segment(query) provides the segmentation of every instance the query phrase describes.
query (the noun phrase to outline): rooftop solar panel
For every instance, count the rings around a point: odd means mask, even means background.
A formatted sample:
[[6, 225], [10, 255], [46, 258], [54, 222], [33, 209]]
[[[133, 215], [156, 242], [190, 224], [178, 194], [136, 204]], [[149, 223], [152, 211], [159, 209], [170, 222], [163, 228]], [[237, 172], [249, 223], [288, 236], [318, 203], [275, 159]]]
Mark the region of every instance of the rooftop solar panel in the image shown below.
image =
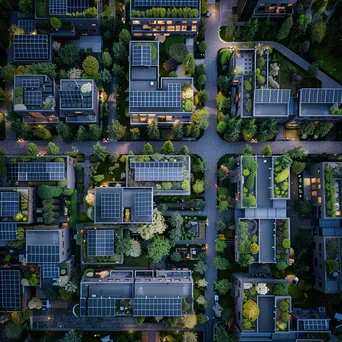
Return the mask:
[[17, 236], [16, 237], [17, 225], [18, 224], [14, 223], [4, 222], [0, 222], [0, 240], [16, 240]]
[[44, 263], [42, 266], [42, 272], [43, 278], [48, 279], [52, 279], [59, 278], [60, 274], [60, 270], [59, 266], [55, 263]]
[[64, 180], [65, 176], [65, 166], [64, 162], [19, 162], [15, 163], [10, 163], [8, 175], [11, 180], [20, 181], [57, 181]]
[[122, 214], [122, 198], [120, 194], [116, 193], [103, 193], [105, 194], [101, 194], [101, 218], [121, 218]]
[[328, 321], [323, 319], [316, 319], [314, 320], [306, 320], [302, 323], [304, 323], [304, 330], [309, 331], [319, 331], [328, 330], [329, 326]]
[[288, 89], [256, 89], [254, 93], [254, 102], [257, 103], [263, 103], [282, 104], [286, 104], [290, 102], [290, 90]]
[[36, 27], [36, 21], [34, 20], [18, 20], [18, 27], [22, 28], [25, 32], [26, 33], [31, 33], [35, 31]]
[[87, 95], [83, 95], [80, 89], [74, 89], [62, 90], [61, 88], [60, 92], [61, 108], [91, 108], [92, 106], [92, 96]]
[[49, 44], [48, 35], [35, 35], [26, 34], [22, 35], [14, 35], [14, 60], [49, 60]]
[[66, 0], [49, 0], [49, 14], [52, 15], [65, 15], [67, 12], [67, 5], [68, 1]]
[[147, 108], [156, 108], [160, 107], [175, 108], [180, 108], [182, 99], [181, 96], [181, 85], [177, 83], [178, 84], [169, 84], [167, 90], [155, 91], [131, 91], [129, 97], [129, 103], [130, 107]]
[[25, 87], [32, 88], [39, 88], [40, 86], [40, 81], [37, 79], [26, 79], [22, 80], [22, 87], [27, 88]]
[[88, 242], [87, 246], [88, 256], [114, 256], [114, 230], [88, 230]]
[[182, 316], [182, 298], [135, 298], [133, 308], [133, 315], [137, 317], [143, 316], [147, 317], [150, 316], [154, 316], [175, 317]]
[[67, 12], [70, 13], [82, 12], [90, 7], [89, 4], [89, 0], [68, 0], [68, 7]]
[[183, 162], [131, 162], [130, 167], [134, 174], [134, 180], [137, 181], [182, 181], [183, 177]]
[[153, 211], [152, 206], [152, 193], [150, 192], [138, 192], [134, 194], [134, 205], [135, 215], [138, 216], [151, 216]]
[[24, 94], [24, 104], [27, 106], [41, 106], [42, 104], [42, 92], [40, 91], [25, 91]]
[[304, 88], [300, 90], [301, 98], [301, 102], [304, 103], [328, 103], [326, 104], [341, 103], [342, 101], [342, 89], [332, 89], [326, 88], [318, 89]]
[[27, 259], [27, 262], [32, 263], [56, 263], [60, 261], [59, 258], [59, 245], [27, 245], [27, 251], [26, 255]]
[[150, 66], [151, 64], [151, 46], [149, 45], [135, 45], [133, 46], [132, 59], [132, 65], [135, 66]]
[[19, 204], [20, 199], [20, 195], [19, 192], [1, 192], [0, 195], [0, 216], [4, 217], [15, 216], [20, 210], [19, 211], [20, 202]]
[[195, 7], [197, 8], [199, 4], [199, 0], [134, 0], [134, 6], [137, 7]]
[[88, 298], [88, 316], [92, 316], [96, 317], [101, 316], [114, 316], [115, 314], [115, 299], [113, 298]]
[[17, 310], [21, 309], [21, 295], [20, 290], [21, 286], [20, 281], [20, 274], [19, 270], [0, 270], [0, 308], [11, 311], [12, 310]]

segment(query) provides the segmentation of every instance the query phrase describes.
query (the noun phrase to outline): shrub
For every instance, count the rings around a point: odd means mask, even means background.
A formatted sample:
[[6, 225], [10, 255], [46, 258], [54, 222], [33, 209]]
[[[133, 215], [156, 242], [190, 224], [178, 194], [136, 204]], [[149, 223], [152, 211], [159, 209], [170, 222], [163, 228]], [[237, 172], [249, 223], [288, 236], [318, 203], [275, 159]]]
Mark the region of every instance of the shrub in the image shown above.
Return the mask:
[[282, 243], [282, 247], [285, 249], [290, 248], [290, 240], [288, 239], [283, 239]]
[[281, 320], [285, 322], [287, 322], [289, 319], [289, 313], [288, 312], [285, 312], [281, 313]]
[[284, 270], [288, 267], [288, 263], [284, 261], [279, 261], [278, 263], [277, 261], [276, 267], [279, 271], [283, 271]]
[[288, 285], [286, 284], [275, 284], [274, 289], [274, 295], [279, 296], [286, 296], [288, 293]]
[[222, 121], [218, 122], [216, 129], [217, 127], [217, 131], [219, 134], [223, 134], [225, 132], [227, 127], [227, 123], [225, 121]]
[[189, 52], [186, 45], [183, 43], [177, 43], [170, 46], [169, 53], [170, 57], [172, 58], [180, 64], [181, 63], [182, 63], [185, 57]]
[[252, 328], [252, 325], [251, 321], [247, 320], [243, 320], [243, 324], [242, 322], [243, 329], [247, 329], [247, 330]]
[[275, 178], [275, 182], [277, 183], [280, 183], [284, 181], [285, 180], [287, 180], [289, 176], [289, 172], [288, 168], [283, 169]]
[[265, 65], [265, 61], [264, 57], [260, 57], [258, 58], [257, 58], [256, 62], [256, 66], [259, 68], [264, 66]]
[[282, 300], [279, 304], [279, 306], [280, 310], [285, 311], [287, 312], [289, 309], [289, 305], [286, 300]]
[[251, 174], [247, 177], [247, 180], [245, 184], [246, 188], [249, 190], [253, 190], [254, 186], [255, 178], [255, 176]]
[[244, 169], [242, 173], [244, 177], [245, 176], [246, 177], [250, 175], [250, 171], [248, 169]]
[[244, 89], [248, 91], [251, 91], [252, 90], [252, 86], [250, 82], [247, 80], [245, 80], [244, 83]]
[[198, 48], [201, 53], [205, 53], [206, 49], [207, 51], [208, 46], [207, 42], [204, 40], [199, 44]]
[[340, 266], [339, 262], [336, 260], [326, 260], [326, 265], [327, 273], [332, 273], [338, 270], [339, 270]]
[[254, 243], [251, 243], [249, 250], [251, 254], [255, 254], [254, 255], [258, 253], [259, 252], [259, 248], [258, 244]]
[[50, 24], [53, 29], [58, 30], [62, 25], [62, 23], [60, 19], [56, 17], [52, 17], [50, 20]]
[[256, 321], [260, 313], [260, 309], [258, 307], [257, 303], [251, 300], [249, 300], [244, 304], [243, 305], [243, 317], [248, 320], [252, 322]]

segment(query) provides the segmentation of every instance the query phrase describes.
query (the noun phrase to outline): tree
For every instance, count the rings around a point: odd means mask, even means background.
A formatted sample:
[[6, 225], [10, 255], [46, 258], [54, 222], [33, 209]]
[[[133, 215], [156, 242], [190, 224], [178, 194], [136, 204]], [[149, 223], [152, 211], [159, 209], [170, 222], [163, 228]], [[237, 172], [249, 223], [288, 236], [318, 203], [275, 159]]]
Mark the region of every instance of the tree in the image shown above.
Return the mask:
[[208, 10], [208, 6], [206, 0], [201, 0], [201, 14], [204, 15]]
[[179, 212], [173, 212], [169, 218], [171, 226], [177, 229], [181, 229], [181, 228], [183, 224], [184, 220], [182, 216]]
[[175, 150], [174, 149], [173, 143], [169, 140], [167, 141], [166, 141], [162, 147], [162, 149], [161, 150], [163, 154], [174, 154]]
[[0, 67], [0, 75], [3, 80], [7, 81], [12, 83], [14, 81], [15, 67], [12, 65], [6, 65], [2, 67]]
[[88, 131], [88, 139], [91, 140], [95, 140], [95, 141], [100, 139], [102, 134], [102, 131], [100, 127], [96, 124], [91, 124]]
[[218, 325], [216, 325], [214, 329], [215, 329], [214, 334], [214, 341], [212, 342], [238, 342], [238, 340], [236, 336], [232, 333], [229, 333], [224, 325], [220, 324]]
[[282, 25], [279, 30], [277, 34], [277, 40], [282, 40], [286, 38], [289, 34], [291, 30], [293, 24], [293, 20], [292, 15], [289, 15], [282, 24]]
[[205, 85], [206, 81], [206, 75], [202, 74], [203, 75], [199, 75], [197, 79], [197, 84], [201, 87]]
[[170, 58], [171, 59], [167, 59], [163, 64], [163, 66], [166, 71], [166, 72], [170, 72], [175, 71], [177, 70], [178, 64], [174, 59]]
[[108, 69], [103, 69], [100, 73], [100, 79], [103, 83], [107, 83], [111, 82], [112, 78], [112, 76], [109, 70], [108, 72]]
[[62, 23], [60, 19], [56, 17], [52, 17], [51, 19], [50, 17], [50, 24], [53, 29], [58, 30], [60, 27], [61, 29]]
[[245, 146], [242, 153], [244, 155], [252, 155], [252, 146], [251, 146], [247, 144], [246, 146], [245, 144]]
[[204, 277], [203, 279], [199, 279], [198, 282], [198, 286], [202, 288], [206, 288], [208, 284], [208, 283]]
[[44, 184], [40, 184], [38, 187], [37, 193], [40, 198], [43, 199], [47, 199], [55, 197], [59, 197], [62, 193], [62, 188], [58, 186], [53, 186]]
[[232, 118], [228, 120], [227, 124], [227, 128], [225, 133], [224, 135], [224, 139], [230, 142], [234, 142], [238, 140], [240, 136], [241, 126], [241, 119], [237, 119], [236, 117], [232, 117]]
[[140, 225], [139, 228], [139, 232], [141, 236], [144, 240], [149, 240], [153, 238], [156, 234], [163, 234], [167, 227], [165, 221], [164, 216], [156, 209], [154, 209], [153, 218], [153, 222], [152, 224], [148, 224]]
[[187, 46], [183, 43], [176, 43], [172, 45], [171, 45], [169, 49], [169, 53], [170, 57], [174, 59], [177, 63], [181, 64], [185, 58], [185, 57], [189, 52]]
[[255, 119], [249, 119], [247, 120], [243, 120], [242, 127], [242, 132], [241, 132], [244, 139], [244, 140], [249, 141], [251, 141], [254, 137], [256, 133], [257, 130], [256, 121]]
[[187, 155], [189, 154], [189, 150], [187, 146], [185, 145], [183, 146], [182, 146], [179, 152], [181, 155]]
[[85, 127], [83, 126], [79, 126], [79, 127], [77, 131], [76, 136], [77, 140], [81, 140], [81, 141], [89, 139], [88, 138], [88, 133]]
[[82, 65], [82, 67], [85, 73], [90, 76], [94, 76], [98, 74], [99, 70], [99, 65], [98, 61], [95, 57], [91, 56], [87, 56], [83, 62]]
[[232, 287], [232, 283], [227, 279], [223, 279], [216, 282], [215, 283], [215, 289], [220, 293], [218, 294], [225, 295]]
[[193, 76], [195, 72], [195, 66], [196, 66], [194, 58], [191, 54], [187, 54], [184, 59], [182, 63], [182, 69], [185, 74], [190, 74], [188, 75]]
[[230, 88], [231, 86], [231, 78], [227, 76], [222, 75], [218, 77], [217, 82], [218, 87], [220, 90], [221, 91], [226, 94]]
[[26, 152], [29, 155], [36, 155], [38, 154], [40, 150], [38, 146], [36, 144], [32, 143], [28, 143], [27, 145]]
[[116, 249], [118, 253], [125, 253], [125, 254], [130, 250], [131, 246], [131, 241], [128, 233], [127, 235], [122, 237], [119, 234], [117, 237], [115, 245]]
[[230, 268], [230, 264], [228, 260], [223, 257], [222, 257], [218, 255], [218, 256], [215, 257], [214, 262], [214, 266], [219, 270], [225, 270], [229, 268]]
[[32, 0], [19, 0], [19, 4], [18, 2], [20, 12], [27, 14], [29, 13], [33, 13], [34, 11], [34, 1]]
[[326, 28], [327, 28], [325, 23], [320, 17], [320, 19], [314, 22], [311, 26], [311, 42], [320, 44], [323, 40], [325, 38], [326, 32]]
[[178, 120], [174, 123], [173, 128], [173, 138], [177, 140], [181, 140], [183, 137], [183, 125], [181, 121]]
[[135, 128], [131, 128], [130, 131], [131, 136], [132, 140], [138, 140], [140, 136], [140, 132], [138, 127], [133, 127]]
[[305, 34], [306, 31], [308, 26], [311, 22], [312, 18], [311, 14], [306, 14], [308, 15], [301, 14], [296, 20], [295, 24], [293, 28], [294, 37], [298, 38], [299, 37]]
[[113, 53], [114, 59], [117, 63], [121, 63], [120, 62], [128, 57], [128, 54], [126, 46], [121, 42], [116, 42], [114, 43], [113, 44]]
[[108, 128], [108, 136], [113, 139], [119, 140], [123, 138], [125, 136], [127, 127], [122, 125], [119, 120], [113, 120], [111, 125]]
[[135, 257], [136, 258], [140, 256], [142, 252], [141, 246], [139, 242], [139, 241], [132, 239], [130, 241], [130, 246], [129, 250], [126, 251], [126, 255], [131, 257]]
[[194, 272], [204, 275], [202, 274], [206, 274], [205, 273], [207, 269], [207, 266], [204, 261], [200, 260], [194, 265]]
[[308, 152], [301, 146], [297, 146], [299, 147], [295, 147], [287, 152], [291, 159], [294, 160], [299, 160], [299, 161], [303, 160], [303, 158], [307, 156]]
[[48, 140], [52, 138], [52, 135], [50, 131], [45, 127], [41, 125], [39, 125], [33, 130], [33, 134], [36, 138], [44, 140]]
[[312, 208], [311, 202], [309, 201], [302, 201], [297, 199], [294, 206], [296, 211], [301, 215], [307, 215], [311, 214]]
[[339, 261], [335, 260], [326, 260], [326, 268], [328, 273], [332, 273], [338, 270], [339, 270], [340, 266]]
[[171, 246], [168, 239], [163, 237], [157, 236], [155, 236], [147, 247], [148, 253], [148, 257], [152, 259], [154, 263], [157, 263], [162, 260], [162, 259], [166, 254], [167, 256], [171, 247]]
[[49, 77], [51, 79], [55, 78], [57, 74], [55, 69], [56, 67], [54, 64], [50, 63], [36, 63], [32, 64], [31, 72], [30, 73], [34, 75], [37, 74], [41, 75], [45, 75]]
[[315, 125], [313, 121], [305, 121], [300, 127], [300, 134], [301, 134], [303, 139], [305, 139], [313, 135], [315, 131]]
[[111, 67], [112, 63], [112, 58], [109, 52], [105, 51], [102, 54], [102, 62], [103, 66], [107, 68]]
[[207, 129], [209, 124], [209, 114], [206, 108], [202, 108], [204, 109], [199, 109], [195, 111], [192, 117], [192, 124], [200, 129]]
[[259, 33], [262, 40], [265, 40], [269, 38], [271, 30], [271, 21], [269, 15], [266, 20], [261, 23]]
[[46, 154], [51, 155], [58, 155], [60, 152], [60, 150], [58, 146], [52, 142], [49, 142], [46, 148]]
[[22, 325], [18, 325], [12, 322], [8, 322], [5, 326], [5, 334], [8, 339], [15, 340], [19, 340], [21, 337], [24, 331], [24, 327]]
[[126, 29], [122, 29], [119, 35], [119, 41], [126, 46], [128, 46], [129, 43], [131, 39], [131, 35], [130, 32]]
[[153, 153], [153, 148], [151, 144], [150, 143], [146, 143], [143, 148], [142, 153], [144, 155], [152, 155]]
[[253, 39], [255, 35], [258, 31], [259, 29], [259, 25], [258, 20], [257, 18], [253, 20], [251, 19], [244, 24], [241, 34], [243, 38], [243, 40], [248, 41], [253, 41]]
[[160, 135], [160, 134], [157, 123], [155, 120], [151, 120], [148, 124], [147, 130], [148, 136], [150, 139], [154, 140], [159, 139]]
[[305, 162], [294, 161], [291, 167], [292, 172], [296, 173], [294, 174], [299, 174], [303, 172], [306, 166]]
[[113, 77], [115, 77], [118, 82], [121, 82], [122, 77], [123, 78], [125, 74], [122, 67], [119, 65], [115, 63], [114, 64], [112, 70]]
[[33, 297], [28, 303], [28, 307], [30, 310], [37, 309], [41, 309], [43, 305], [41, 299], [37, 297]]
[[[223, 231], [227, 228], [227, 224], [224, 218], [225, 217], [220, 217], [216, 220], [215, 227], [218, 232], [222, 232]], [[217, 249], [217, 247], [216, 246], [216, 251], [219, 252]], [[223, 249], [221, 248], [223, 252], [224, 248]], [[219, 240], [223, 241], [220, 239], [219, 239]], [[222, 243], [221, 246], [223, 246]], [[216, 244], [216, 239], [215, 242]]]
[[107, 147], [103, 146], [98, 142], [93, 146], [94, 155], [97, 159], [103, 162], [104, 162], [109, 155], [109, 153], [106, 148]]
[[192, 329], [196, 326], [197, 322], [197, 316], [195, 315], [188, 315], [183, 317], [183, 327], [188, 329]]
[[202, 180], [198, 179], [197, 179], [195, 183], [194, 183], [192, 187], [193, 191], [197, 194], [203, 193], [205, 189], [205, 184], [203, 178]]
[[74, 67], [78, 65], [80, 59], [80, 55], [78, 50], [76, 46], [73, 44], [66, 44], [65, 46], [61, 48], [58, 55], [61, 61], [61, 65], [68, 67], [66, 68], [73, 67]]
[[71, 330], [65, 334], [65, 335], [61, 340], [60, 338], [60, 342], [81, 342], [82, 340], [82, 335], [74, 330], [73, 329]]
[[271, 145], [267, 145], [265, 146], [264, 146], [261, 152], [262, 155], [265, 156], [272, 156], [272, 150], [270, 146]]
[[208, 92], [207, 94], [206, 90], [200, 90], [197, 94], [199, 103], [203, 105], [208, 101]]
[[205, 53], [208, 48], [208, 45], [206, 41], [204, 40], [198, 45], [198, 49], [201, 53]]
[[316, 126], [314, 134], [314, 138], [323, 137], [324, 137], [328, 134], [330, 130], [333, 126], [334, 125], [332, 121], [320, 121]]
[[247, 300], [247, 302], [243, 304], [243, 318], [244, 318], [252, 322], [256, 321], [260, 313], [260, 310], [257, 304], [257, 303], [252, 300]]
[[177, 263], [178, 262], [182, 260], [182, 257], [180, 253], [178, 252], [173, 252], [170, 257], [170, 258], [172, 261]]
[[[183, 342], [197, 342], [197, 333], [195, 332], [190, 332], [186, 331], [185, 333], [184, 331], [183, 338]], [[197, 317], [197, 322], [198, 320], [198, 315]], [[200, 324], [202, 323], [197, 323]], [[202, 1], [203, 3], [203, 0]]]
[[70, 126], [66, 124], [64, 124], [61, 120], [57, 125], [57, 130], [58, 134], [64, 141], [69, 142], [73, 140], [74, 138], [74, 134]]

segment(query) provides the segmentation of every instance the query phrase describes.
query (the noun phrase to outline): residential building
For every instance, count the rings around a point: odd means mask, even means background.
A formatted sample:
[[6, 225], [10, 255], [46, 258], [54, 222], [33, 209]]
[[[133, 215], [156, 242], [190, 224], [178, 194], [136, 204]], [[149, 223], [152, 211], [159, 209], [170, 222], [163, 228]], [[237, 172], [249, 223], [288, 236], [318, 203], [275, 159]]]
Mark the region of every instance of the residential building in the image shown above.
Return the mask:
[[65, 119], [65, 122], [69, 124], [92, 124], [98, 122], [99, 104], [99, 91], [94, 81], [90, 79], [79, 79], [75, 80], [67, 79], [60, 80], [60, 92], [59, 90], [60, 98], [60, 117]]
[[0, 310], [3, 311], [12, 312], [17, 311], [21, 311], [22, 307], [21, 288], [22, 288], [21, 283], [20, 270], [16, 269], [0, 269], [0, 294], [1, 292], [0, 301]]
[[[275, 171], [275, 166], [278, 157], [250, 156], [240, 156], [237, 160], [237, 168], [230, 173], [230, 180], [232, 191], [234, 192], [236, 204], [235, 209], [236, 232], [235, 247], [235, 260], [240, 263], [245, 259], [254, 258], [247, 263], [276, 263], [282, 261], [289, 263], [289, 248], [284, 248], [282, 243], [284, 239], [289, 239], [290, 233], [290, 222], [286, 211], [287, 201], [290, 197], [289, 181], [289, 170], [284, 186], [277, 183], [277, 179]], [[251, 242], [256, 246], [254, 251], [250, 250]], [[247, 240], [244, 238], [248, 236]]]
[[8, 166], [8, 170], [7, 177], [9, 182], [13, 183], [13, 185], [26, 186], [33, 182], [38, 182], [42, 183], [47, 182], [51, 184], [56, 181], [56, 185], [61, 181], [67, 181], [67, 188], [75, 188], [75, 170], [76, 160], [68, 156], [54, 156], [55, 161], [51, 161], [49, 157], [40, 157], [38, 162], [36, 156], [30, 160], [30, 157], [25, 157], [25, 161], [23, 160], [13, 161], [9, 155], [7, 160]]
[[156, 160], [154, 156], [150, 155], [144, 155], [138, 156], [128, 155], [126, 161], [126, 187], [142, 187], [153, 186], [153, 192], [154, 196], [165, 195], [190, 195], [191, 165], [190, 167], [191, 160], [189, 155], [165, 155]]
[[267, 0], [238, 0], [236, 9], [236, 13], [238, 14], [240, 22], [245, 22], [252, 18], [265, 18], [269, 17], [273, 21], [277, 21], [282, 18], [284, 18], [289, 14], [293, 14], [293, 8], [296, 3], [296, 0], [277, 1]]
[[[108, 272], [96, 274], [91, 277], [87, 277], [81, 280], [80, 289], [80, 316], [98, 317], [111, 316], [116, 316], [153, 317], [159, 316], [168, 317], [179, 317], [193, 313], [193, 280], [191, 271], [145, 270], [134, 271], [118, 270], [112, 270]], [[183, 309], [185, 300], [188, 304], [190, 309], [186, 311]]]
[[[318, 308], [318, 310], [292, 309], [292, 298], [288, 294], [284, 295], [277, 295], [277, 293], [287, 293], [288, 289], [288, 284], [287, 280], [272, 278], [271, 274], [259, 278], [258, 275], [243, 273], [233, 273], [233, 279], [236, 319], [235, 331], [240, 341], [252, 342], [260, 339], [267, 340], [287, 342], [294, 342], [307, 339], [311, 340], [313, 334], [318, 337], [326, 334], [331, 335], [329, 326], [330, 320], [326, 315], [324, 308]], [[243, 314], [244, 306], [257, 307], [260, 311], [258, 315], [252, 319], [246, 319]]]
[[26, 263], [39, 265], [41, 269], [41, 275], [43, 279], [43, 282], [49, 282], [56, 281], [60, 276], [60, 269], [58, 265], [60, 263], [65, 262], [69, 264], [72, 262], [71, 253], [71, 237], [70, 228], [64, 228], [60, 229], [38, 230], [26, 230]]
[[137, 188], [139, 187], [131, 188], [127, 187], [123, 188], [119, 187], [97, 187], [95, 190], [94, 223], [113, 224], [113, 223], [130, 224], [153, 223], [153, 188], [149, 187], [143, 188]]
[[58, 91], [55, 82], [50, 80], [46, 75], [14, 75], [14, 93], [13, 97], [14, 111], [23, 118], [23, 122], [27, 124], [56, 124], [58, 121], [58, 109], [56, 105], [58, 98]]
[[161, 34], [168, 36], [171, 34], [196, 35], [198, 30], [200, 20], [201, 0], [132, 0], [130, 3], [130, 22], [132, 26], [132, 34], [134, 37], [145, 36], [155, 36]]
[[190, 77], [159, 77], [159, 41], [131, 41], [129, 47], [129, 61], [130, 65], [129, 78], [129, 109], [131, 125], [138, 126], [147, 126], [152, 119], [160, 126], [170, 126], [179, 121], [185, 124], [190, 124], [193, 111], [193, 79]]
[[44, 62], [50, 62], [52, 57], [51, 52], [51, 41], [48, 34], [18, 34], [14, 36], [13, 43], [14, 57], [13, 55], [14, 61], [18, 64], [26, 64]]

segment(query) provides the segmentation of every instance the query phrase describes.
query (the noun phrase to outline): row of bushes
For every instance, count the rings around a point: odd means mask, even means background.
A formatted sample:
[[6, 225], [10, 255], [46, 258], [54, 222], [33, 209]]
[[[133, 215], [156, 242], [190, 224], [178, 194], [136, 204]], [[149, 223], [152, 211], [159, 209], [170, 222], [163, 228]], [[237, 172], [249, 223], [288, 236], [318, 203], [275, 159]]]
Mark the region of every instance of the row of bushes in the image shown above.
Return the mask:
[[154, 7], [145, 11], [132, 10], [130, 14], [131, 18], [196, 18], [200, 15], [198, 9], [191, 8], [187, 7], [181, 8], [172, 8], [174, 9], [168, 8], [168, 9], [160, 7], [156, 8]]
[[248, 225], [246, 222], [240, 221], [238, 227], [238, 240], [239, 260], [239, 264], [244, 267], [249, 265], [253, 263], [255, 259], [253, 255], [257, 254], [259, 252], [258, 239], [257, 235], [253, 235], [250, 239], [249, 236]]
[[246, 207], [255, 207], [256, 205], [255, 188], [255, 178], [257, 171], [257, 169], [258, 165], [256, 160], [251, 156], [243, 156], [242, 159], [242, 167], [243, 169], [242, 174], [244, 178], [243, 199], [243, 206]]
[[274, 175], [274, 197], [281, 198], [287, 198], [289, 194], [288, 190], [289, 186], [289, 169], [292, 164], [292, 160], [287, 153], [276, 158], [274, 164], [273, 177]]
[[335, 217], [336, 215], [336, 188], [334, 185], [335, 182], [334, 171], [333, 167], [329, 166], [325, 166], [324, 170], [325, 192], [325, 206], [326, 212], [329, 217]]

